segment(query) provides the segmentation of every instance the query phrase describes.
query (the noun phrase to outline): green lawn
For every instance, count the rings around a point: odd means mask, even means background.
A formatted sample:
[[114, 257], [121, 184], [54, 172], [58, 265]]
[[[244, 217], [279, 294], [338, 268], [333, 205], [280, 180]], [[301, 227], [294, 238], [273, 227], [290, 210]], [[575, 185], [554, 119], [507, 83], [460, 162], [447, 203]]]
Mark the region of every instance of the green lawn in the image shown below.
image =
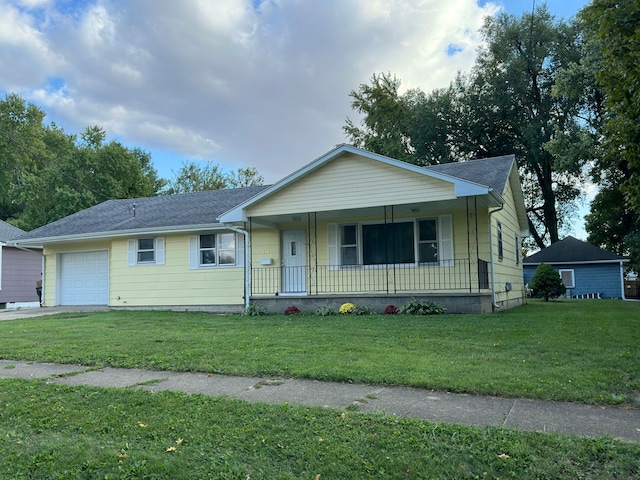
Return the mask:
[[585, 439], [555, 434], [532, 433], [498, 428], [473, 428], [379, 415], [345, 412], [335, 410], [246, 403], [241, 401], [177, 393], [59, 386], [36, 380], [0, 380], [0, 478], [5, 479], [245, 479], [415, 479], [422, 478], [453, 479], [631, 479], [639, 476], [640, 444], [621, 442], [606, 438]]
[[[55, 385], [43, 380], [0, 379], [0, 478], [15, 479], [313, 479], [412, 478], [465, 479], [502, 478], [631, 479], [640, 477], [640, 444], [606, 438], [588, 439], [556, 434], [531, 433], [492, 427], [483, 429], [330, 409], [253, 404], [234, 400], [177, 393]], [[417, 386], [473, 392], [610, 403], [637, 402], [640, 374], [640, 304], [587, 300], [530, 304], [522, 308], [484, 316], [409, 317], [405, 316], [336, 317], [290, 316], [247, 317], [184, 313], [125, 311], [67, 315], [0, 322], [0, 355], [6, 359], [79, 363], [98, 366], [134, 367], [256, 375], [278, 375]]]
[[7, 359], [70, 363], [98, 366], [210, 372], [229, 374], [297, 377], [391, 385], [403, 385], [460, 392], [611, 404], [637, 401], [640, 394], [640, 302], [571, 300], [545, 303], [533, 302], [520, 308], [489, 315], [451, 315], [424, 317], [378, 315], [372, 316], [225, 316], [197, 313], [119, 311], [66, 315], [0, 322], [0, 357]]

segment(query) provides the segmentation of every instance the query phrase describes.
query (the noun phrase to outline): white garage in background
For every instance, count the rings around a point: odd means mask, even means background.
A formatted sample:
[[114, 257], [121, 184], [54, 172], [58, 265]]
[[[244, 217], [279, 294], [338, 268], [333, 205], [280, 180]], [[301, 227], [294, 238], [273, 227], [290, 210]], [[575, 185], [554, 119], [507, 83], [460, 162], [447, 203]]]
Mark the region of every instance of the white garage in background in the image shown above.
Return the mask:
[[60, 280], [59, 285], [60, 305], [108, 305], [109, 281], [108, 254], [107, 250], [93, 251], [66, 253], [60, 254]]

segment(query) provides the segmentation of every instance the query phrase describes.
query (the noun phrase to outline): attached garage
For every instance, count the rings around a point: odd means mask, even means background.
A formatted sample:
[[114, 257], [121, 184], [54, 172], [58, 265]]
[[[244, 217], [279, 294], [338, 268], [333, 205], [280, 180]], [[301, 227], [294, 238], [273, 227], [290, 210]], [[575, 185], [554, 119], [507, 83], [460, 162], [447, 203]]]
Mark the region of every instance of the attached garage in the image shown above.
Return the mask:
[[60, 264], [60, 305], [108, 305], [109, 293], [109, 281], [108, 250], [92, 251], [66, 253], [62, 253], [59, 258]]

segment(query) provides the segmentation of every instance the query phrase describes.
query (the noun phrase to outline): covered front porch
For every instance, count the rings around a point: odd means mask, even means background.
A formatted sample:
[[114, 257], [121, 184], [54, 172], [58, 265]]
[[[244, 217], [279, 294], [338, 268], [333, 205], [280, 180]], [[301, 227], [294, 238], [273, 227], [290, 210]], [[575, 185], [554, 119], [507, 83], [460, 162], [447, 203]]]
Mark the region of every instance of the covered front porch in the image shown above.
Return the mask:
[[265, 306], [270, 312], [281, 312], [292, 304], [304, 311], [315, 311], [318, 307], [327, 305], [336, 309], [346, 302], [365, 305], [381, 312], [390, 304], [400, 306], [414, 299], [423, 299], [438, 303], [454, 313], [486, 313], [492, 311], [492, 296], [488, 242], [485, 235], [487, 223], [486, 210], [479, 209], [476, 198], [463, 201], [386, 206], [326, 212], [313, 212], [265, 217], [248, 217], [248, 230], [252, 243], [250, 247], [249, 285], [250, 301]]

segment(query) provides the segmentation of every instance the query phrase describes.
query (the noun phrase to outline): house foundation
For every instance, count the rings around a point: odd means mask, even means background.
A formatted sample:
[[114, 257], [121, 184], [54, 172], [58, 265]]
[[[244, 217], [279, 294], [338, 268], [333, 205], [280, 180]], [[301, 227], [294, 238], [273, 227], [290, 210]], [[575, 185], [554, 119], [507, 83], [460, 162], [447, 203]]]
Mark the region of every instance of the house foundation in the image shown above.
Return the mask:
[[304, 313], [313, 313], [318, 307], [325, 306], [333, 307], [337, 312], [341, 305], [347, 302], [369, 307], [379, 313], [383, 313], [386, 307], [390, 304], [399, 307], [408, 303], [412, 300], [423, 300], [439, 304], [446, 308], [447, 313], [473, 314], [492, 313], [492, 295], [488, 293], [471, 294], [467, 293], [443, 293], [441, 294], [417, 295], [378, 295], [370, 294], [348, 295], [316, 295], [312, 296], [302, 295], [297, 296], [293, 295], [266, 297], [256, 297], [251, 299], [252, 303], [262, 306], [270, 313], [283, 313], [288, 306], [296, 306]]

